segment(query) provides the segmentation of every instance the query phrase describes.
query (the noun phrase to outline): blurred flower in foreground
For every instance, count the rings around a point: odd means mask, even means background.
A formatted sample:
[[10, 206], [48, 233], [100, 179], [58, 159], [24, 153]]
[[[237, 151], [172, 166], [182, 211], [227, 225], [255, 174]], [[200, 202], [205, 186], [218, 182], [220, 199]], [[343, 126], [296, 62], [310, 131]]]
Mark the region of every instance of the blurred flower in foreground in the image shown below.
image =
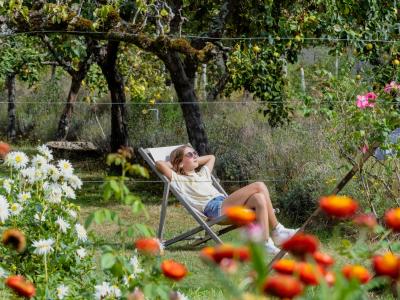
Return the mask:
[[161, 263], [161, 269], [164, 275], [165, 276], [174, 280], [178, 281], [185, 277], [187, 273], [187, 270], [185, 266], [173, 260], [166, 260]]
[[371, 278], [371, 276], [368, 270], [364, 267], [360, 265], [347, 265], [342, 268], [342, 272], [344, 276], [348, 279], [353, 279], [353, 278], [357, 280], [361, 283], [365, 283], [369, 281]]
[[388, 252], [383, 255], [378, 255], [373, 257], [373, 267], [376, 274], [376, 275], [381, 276], [387, 276], [396, 279], [399, 277], [400, 267], [400, 261], [398, 257], [392, 253]]
[[356, 211], [358, 207], [358, 203], [350, 197], [347, 196], [331, 195], [327, 196], [321, 197], [320, 202], [320, 208], [328, 215], [340, 218], [346, 218], [352, 216]]
[[319, 243], [317, 238], [315, 236], [307, 234], [301, 233], [299, 233], [294, 236], [282, 244], [282, 249], [302, 258], [307, 254], [312, 254], [316, 251], [317, 251]]
[[377, 222], [376, 217], [372, 214], [362, 214], [358, 215], [353, 218], [353, 222], [358, 225], [361, 226], [371, 229], [374, 229], [377, 224]]
[[6, 155], [10, 152], [11, 148], [9, 144], [2, 142], [0, 142], [0, 158], [3, 158], [4, 159]]
[[225, 211], [225, 213], [229, 220], [233, 222], [235, 224], [241, 226], [246, 225], [255, 221], [256, 219], [256, 215], [254, 211], [250, 209], [243, 206], [231, 206], [233, 207], [228, 207]]
[[264, 293], [278, 297], [282, 299], [291, 299], [301, 294], [304, 288], [301, 282], [297, 279], [291, 276], [287, 275], [274, 275], [267, 278], [263, 286]]
[[155, 238], [142, 238], [135, 241], [135, 246], [137, 250], [143, 254], [157, 255], [161, 253], [162, 252], [162, 248], [159, 240]]
[[2, 241], [5, 246], [9, 245], [13, 248], [18, 252], [22, 252], [25, 250], [26, 246], [26, 240], [25, 236], [20, 230], [16, 229], [8, 229], [3, 232], [2, 239]]
[[385, 221], [386, 225], [394, 231], [400, 232], [400, 208], [393, 208], [395, 209], [391, 209], [385, 213]]
[[30, 282], [25, 280], [24, 276], [18, 275], [14, 275], [10, 276], [6, 279], [5, 284], [20, 296], [30, 298], [34, 296], [35, 296], [35, 289], [34, 285]]

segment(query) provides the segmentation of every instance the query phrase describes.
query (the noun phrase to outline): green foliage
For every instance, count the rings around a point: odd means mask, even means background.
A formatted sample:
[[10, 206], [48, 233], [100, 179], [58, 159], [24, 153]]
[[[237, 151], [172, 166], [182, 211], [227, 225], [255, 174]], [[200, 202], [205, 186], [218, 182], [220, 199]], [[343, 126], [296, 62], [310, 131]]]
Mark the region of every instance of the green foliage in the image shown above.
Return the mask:
[[29, 38], [24, 36], [15, 36], [17, 37], [8, 38], [0, 45], [1, 49], [0, 62], [0, 79], [13, 74], [17, 75], [20, 80], [27, 82], [31, 86], [37, 81], [39, 80], [39, 76], [42, 65], [44, 54], [37, 46], [37, 40], [33, 38]]

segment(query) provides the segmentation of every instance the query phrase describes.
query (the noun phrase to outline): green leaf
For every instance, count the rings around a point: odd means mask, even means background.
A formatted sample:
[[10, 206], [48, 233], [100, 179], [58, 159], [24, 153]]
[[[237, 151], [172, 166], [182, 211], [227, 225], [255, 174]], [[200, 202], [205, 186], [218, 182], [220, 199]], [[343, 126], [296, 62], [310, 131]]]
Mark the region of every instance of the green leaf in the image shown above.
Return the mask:
[[105, 253], [107, 254], [103, 254], [101, 258], [101, 265], [102, 269], [109, 269], [115, 264], [116, 260], [115, 256], [111, 253]]
[[92, 213], [86, 218], [85, 223], [85, 227], [86, 229], [89, 228], [89, 227], [93, 221], [95, 216], [95, 215], [96, 214]]

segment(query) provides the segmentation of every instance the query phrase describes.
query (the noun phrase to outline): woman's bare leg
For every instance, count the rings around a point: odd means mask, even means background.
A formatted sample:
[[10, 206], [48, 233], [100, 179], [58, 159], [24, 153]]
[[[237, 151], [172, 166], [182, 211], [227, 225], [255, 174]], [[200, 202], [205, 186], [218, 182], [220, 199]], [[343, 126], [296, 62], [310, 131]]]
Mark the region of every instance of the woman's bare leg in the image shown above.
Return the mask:
[[252, 196], [251, 195], [245, 204], [245, 207], [247, 207], [255, 210], [256, 215], [256, 219], [263, 231], [263, 235], [266, 241], [269, 237], [269, 228], [268, 215], [266, 202], [264, 194], [260, 193], [254, 193]]
[[273, 229], [278, 223], [277, 218], [276, 218], [270, 198], [268, 190], [264, 183], [260, 182], [255, 182], [244, 187], [236, 191], [230, 195], [223, 201], [222, 206], [222, 210], [226, 209], [227, 207], [239, 205], [245, 205], [246, 203], [253, 194], [260, 193], [264, 195], [264, 200], [266, 204], [267, 212], [269, 224]]

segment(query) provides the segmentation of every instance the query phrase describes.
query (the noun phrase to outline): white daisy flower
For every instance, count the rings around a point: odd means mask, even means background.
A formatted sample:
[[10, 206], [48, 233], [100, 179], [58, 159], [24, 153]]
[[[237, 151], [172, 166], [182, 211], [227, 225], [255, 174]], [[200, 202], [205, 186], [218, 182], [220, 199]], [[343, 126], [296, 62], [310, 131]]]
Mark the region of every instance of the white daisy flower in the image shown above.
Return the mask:
[[7, 220], [10, 214], [9, 208], [9, 204], [7, 200], [4, 196], [0, 195], [0, 221], [3, 223]]
[[72, 175], [73, 171], [73, 168], [70, 162], [66, 160], [59, 160], [57, 165], [61, 173], [62, 174], [66, 177], [68, 177], [68, 175]]
[[52, 150], [50, 150], [46, 145], [42, 145], [37, 147], [38, 152], [42, 155], [48, 160], [46, 161], [51, 161], [53, 158]]
[[29, 200], [30, 198], [31, 200], [31, 196], [30, 192], [23, 192], [19, 194], [18, 195], [17, 197], [18, 201], [23, 202], [25, 202]]
[[5, 159], [5, 163], [9, 166], [13, 167], [17, 169], [23, 169], [28, 164], [29, 160], [26, 154], [22, 152], [17, 151], [8, 153]]
[[176, 291], [175, 294], [175, 298], [173, 299], [180, 300], [189, 300], [189, 298], [185, 295], [179, 291]]
[[70, 217], [71, 216], [74, 220], [75, 219], [77, 218], [77, 215], [76, 211], [75, 211], [71, 209], [66, 209], [66, 211]]
[[80, 259], [82, 259], [87, 255], [86, 250], [87, 249], [80, 247], [82, 248], [79, 248], [76, 252]]
[[80, 189], [82, 185], [82, 181], [81, 180], [78, 176], [74, 175], [72, 175], [67, 178], [69, 184], [71, 185], [73, 189]]
[[40, 155], [35, 155], [32, 159], [31, 163], [33, 167], [37, 168], [41, 168], [46, 165], [47, 165], [47, 160], [44, 156]]
[[76, 197], [76, 195], [73, 189], [69, 186], [67, 185], [69, 184], [63, 183], [61, 187], [63, 191], [66, 198], [71, 199], [75, 199]]
[[33, 167], [31, 167], [21, 170], [21, 174], [23, 178], [25, 178], [27, 182], [31, 184], [35, 183], [36, 179], [35, 175], [36, 171], [37, 170]]
[[3, 183], [3, 187], [9, 195], [11, 193], [13, 182], [14, 184], [14, 181], [10, 179], [4, 179]]
[[58, 181], [58, 180], [60, 177], [60, 171], [53, 165], [48, 165], [47, 174], [54, 182]]
[[129, 262], [132, 266], [133, 270], [133, 274], [136, 275], [143, 272], [145, 271], [141, 268], [139, 260], [137, 256], [135, 254], [130, 260]]
[[53, 183], [49, 184], [47, 183], [43, 185], [43, 187], [45, 191], [45, 198], [48, 202], [53, 203], [61, 203], [62, 197], [62, 189], [60, 185], [56, 183]]
[[87, 241], [87, 233], [85, 229], [81, 224], [77, 223], [76, 225], [75, 223], [75, 229], [79, 240], [84, 242]]
[[58, 216], [56, 222], [55, 222], [60, 228], [61, 232], [66, 233], [68, 228], [70, 228], [70, 224], [63, 219], [62, 217]]
[[23, 208], [22, 208], [21, 204], [17, 203], [13, 203], [10, 208], [10, 210], [11, 214], [16, 216], [17, 215], [21, 212]]
[[110, 287], [110, 295], [111, 297], [120, 298], [122, 294], [120, 289], [115, 285], [114, 285]]
[[133, 274], [128, 275], [130, 276], [123, 276], [123, 284], [125, 285], [129, 285], [131, 281], [135, 279], [137, 277]]
[[110, 291], [111, 287], [109, 283], [108, 282], [104, 282], [100, 285], [96, 285], [95, 288], [95, 295], [94, 293], [95, 299], [101, 300], [103, 299], [110, 294]]
[[46, 219], [44, 214], [40, 214], [36, 213], [34, 216], [35, 221], [40, 222], [45, 222]]
[[69, 291], [69, 287], [64, 285], [65, 284], [62, 284], [58, 286], [56, 290], [57, 295], [58, 299], [64, 299], [65, 295], [66, 297]]
[[44, 240], [43, 239], [38, 241], [33, 241], [33, 245], [36, 249], [34, 251], [35, 254], [42, 255], [46, 255], [54, 250], [52, 246], [54, 244], [54, 240], [52, 239], [50, 239]]

